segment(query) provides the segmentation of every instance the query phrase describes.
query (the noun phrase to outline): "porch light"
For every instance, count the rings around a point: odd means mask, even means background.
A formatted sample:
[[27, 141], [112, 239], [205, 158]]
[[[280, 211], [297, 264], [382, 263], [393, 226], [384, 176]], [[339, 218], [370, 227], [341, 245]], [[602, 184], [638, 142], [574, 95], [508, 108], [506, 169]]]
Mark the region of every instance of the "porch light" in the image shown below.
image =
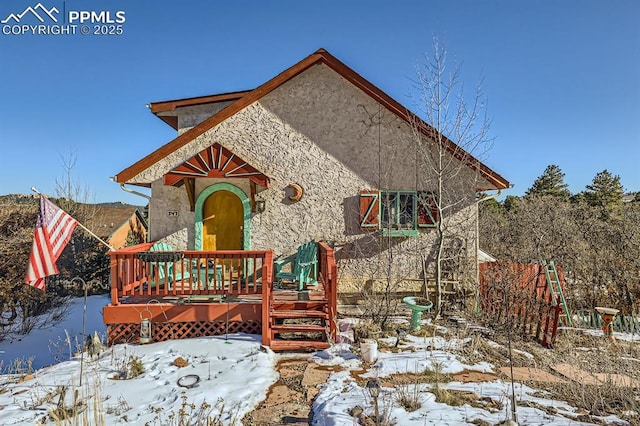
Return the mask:
[[152, 330], [151, 323], [150, 319], [146, 318], [145, 318], [141, 320], [140, 329], [140, 335], [139, 342], [142, 344], [151, 343], [152, 341]]
[[262, 213], [265, 211], [266, 205], [265, 201], [263, 200], [256, 200], [256, 210], [258, 213]]

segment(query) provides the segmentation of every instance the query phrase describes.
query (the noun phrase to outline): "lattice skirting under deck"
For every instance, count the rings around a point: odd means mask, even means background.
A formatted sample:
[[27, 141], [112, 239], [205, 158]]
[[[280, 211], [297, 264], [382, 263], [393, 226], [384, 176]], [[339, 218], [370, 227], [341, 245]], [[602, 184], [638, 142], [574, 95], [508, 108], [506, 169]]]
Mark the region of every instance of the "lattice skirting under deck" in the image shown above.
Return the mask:
[[[205, 321], [199, 322], [176, 322], [152, 323], [152, 338], [154, 342], [219, 335], [224, 335], [227, 331], [226, 322], [222, 321], [215, 322]], [[140, 323], [128, 323], [126, 324], [111, 324], [107, 326], [108, 342], [109, 345], [124, 343], [138, 343], [140, 332]], [[261, 334], [262, 332], [261, 323], [253, 321], [245, 322], [235, 321], [237, 322], [229, 322], [228, 334], [234, 333]]]

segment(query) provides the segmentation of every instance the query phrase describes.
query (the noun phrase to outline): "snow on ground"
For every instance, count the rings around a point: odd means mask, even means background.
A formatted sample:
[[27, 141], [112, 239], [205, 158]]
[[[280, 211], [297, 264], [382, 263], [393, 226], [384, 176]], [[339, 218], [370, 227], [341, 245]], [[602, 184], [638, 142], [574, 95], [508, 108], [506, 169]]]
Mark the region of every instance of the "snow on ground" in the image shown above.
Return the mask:
[[[226, 340], [224, 336], [170, 341], [145, 345], [118, 345], [105, 349], [94, 360], [85, 353], [83, 365], [83, 382], [80, 386], [81, 361], [79, 357], [40, 369], [31, 375], [0, 375], [0, 425], [31, 425], [45, 422], [49, 410], [54, 409], [58, 403], [60, 389], [67, 387], [66, 400], [70, 407], [74, 389], [86, 403], [86, 416], [91, 424], [96, 424], [94, 411], [100, 412], [105, 424], [141, 424], [160, 425], [169, 424], [170, 414], [185, 408], [195, 416], [203, 401], [211, 405], [211, 414], [220, 417], [224, 425], [235, 424], [264, 400], [270, 387], [279, 378], [275, 368], [279, 356], [260, 346], [261, 336], [234, 333]], [[350, 370], [358, 371], [362, 379], [380, 378], [383, 384], [380, 399], [381, 410], [399, 426], [459, 425], [481, 420], [494, 425], [509, 418], [511, 385], [499, 379], [481, 383], [448, 382], [440, 384], [441, 388], [472, 392], [485, 402], [495, 401], [503, 405], [501, 409], [475, 408], [468, 405], [454, 407], [435, 401], [432, 384], [414, 384], [407, 387], [407, 391], [419, 390], [422, 407], [409, 413], [396, 402], [397, 391], [384, 384], [384, 378], [395, 373], [418, 373], [439, 368], [444, 373], [454, 373], [466, 370], [489, 372], [495, 371], [494, 366], [485, 362], [469, 365], [461, 361], [455, 353], [468, 340], [437, 337], [417, 337], [409, 335], [398, 346], [406, 350], [400, 353], [380, 352], [375, 364], [363, 364], [360, 358], [351, 351], [349, 344], [339, 344], [310, 356], [310, 360], [323, 365], [339, 365], [345, 370], [332, 373], [313, 402], [314, 426], [355, 425], [350, 412], [356, 406], [362, 407], [367, 415], [373, 415], [373, 405], [369, 393], [355, 381]], [[36, 353], [36, 365], [47, 365], [57, 360], [49, 350], [50, 341], [66, 340], [65, 330], [72, 336], [80, 335], [82, 322], [82, 299], [74, 303], [70, 316], [55, 327], [36, 331], [18, 341], [0, 343], [4, 362]], [[517, 400], [530, 401], [540, 407], [554, 407], [557, 414], [553, 415], [540, 409], [520, 406], [517, 410], [519, 424], [534, 425], [581, 425], [576, 419], [576, 409], [563, 402], [545, 399], [540, 391], [517, 383], [515, 389]], [[102, 297], [90, 297], [87, 309], [87, 335], [96, 330], [103, 331], [101, 308], [109, 299]], [[144, 372], [136, 378], [116, 379], [128, 365], [132, 355], [144, 365]], [[613, 415], [604, 420], [611, 424], [625, 424]], [[180, 367], [173, 363], [182, 357], [188, 365]], [[396, 338], [381, 339], [393, 347]], [[198, 382], [188, 389], [189, 380]], [[190, 410], [185, 402], [196, 407]]]
[[[640, 342], [640, 334], [636, 333], [627, 333], [617, 332], [613, 331], [613, 337], [617, 340], [623, 340], [629, 342]], [[604, 335], [601, 330], [593, 329], [583, 329], [582, 331], [586, 334], [597, 337], [603, 337]]]
[[[490, 399], [504, 404], [500, 411], [472, 407], [466, 404], [459, 407], [453, 407], [436, 401], [430, 384], [412, 384], [407, 386], [410, 393], [415, 385], [419, 389], [422, 406], [416, 411], [408, 412], [397, 403], [397, 393], [390, 387], [383, 386], [379, 397], [380, 409], [388, 419], [395, 419], [398, 425], [406, 426], [443, 425], [462, 425], [481, 420], [490, 424], [497, 424], [509, 418], [510, 407], [511, 383], [495, 380], [490, 382], [476, 383], [451, 382], [440, 384], [443, 389], [472, 392], [486, 400]], [[450, 350], [458, 347], [465, 341], [457, 339], [446, 340], [440, 337], [429, 338], [409, 336], [399, 347], [412, 347], [417, 350], [399, 353], [381, 352], [376, 363], [359, 377], [381, 379], [395, 373], [420, 373], [427, 369], [433, 371], [435, 365], [441, 364], [443, 373], [456, 373], [465, 370], [491, 372], [495, 370], [491, 364], [484, 362], [472, 365], [463, 364]], [[326, 385], [313, 402], [314, 426], [352, 425], [354, 420], [349, 411], [356, 406], [364, 407], [366, 415], [373, 416], [373, 404], [371, 396], [365, 388], [359, 386], [348, 370], [331, 374]], [[590, 424], [576, 421], [576, 409], [561, 401], [545, 399], [535, 396], [540, 392], [535, 389], [516, 383], [515, 388], [516, 400], [531, 401], [545, 407], [553, 407], [559, 412], [555, 416], [539, 409], [519, 406], [517, 412], [519, 423], [523, 425], [581, 425]], [[360, 366], [358, 360], [355, 366], [347, 345], [338, 345], [332, 349], [318, 353], [314, 358], [316, 362], [329, 365], [339, 363], [357, 370]], [[626, 424], [615, 416], [606, 418], [608, 424]], [[395, 343], [395, 339], [389, 339], [388, 343]]]
[[[168, 424], [170, 412], [177, 413], [183, 406], [183, 400], [198, 407], [205, 401], [214, 407], [212, 415], [219, 415], [226, 425], [240, 419], [266, 397], [267, 389], [278, 379], [274, 367], [274, 354], [260, 349], [260, 337], [254, 335], [234, 334], [227, 341], [224, 337], [215, 337], [170, 341], [146, 345], [117, 345], [102, 352], [98, 358], [93, 360], [86, 355], [84, 362], [83, 383], [80, 387], [80, 359], [75, 359], [42, 369], [24, 381], [13, 380], [14, 376], [3, 376], [1, 385], [5, 390], [0, 396], [0, 425], [33, 425], [47, 417], [47, 408], [54, 408], [58, 401], [57, 396], [47, 401], [47, 396], [64, 386], [71, 390], [78, 389], [82, 399], [87, 401], [88, 419], [95, 419], [93, 412], [96, 408], [102, 412], [106, 424]], [[143, 363], [145, 371], [138, 377], [125, 380], [115, 380], [132, 355], [136, 357]], [[189, 363], [184, 367], [175, 366], [174, 362], [179, 356]], [[181, 387], [178, 383], [179, 379], [184, 386], [199, 380], [193, 388]], [[225, 411], [214, 405], [220, 400], [224, 400]], [[68, 392], [67, 401], [71, 407], [72, 392]]]
[[[64, 386], [68, 387], [67, 405], [71, 407], [72, 389], [78, 389], [81, 398], [94, 393], [98, 399], [89, 398], [88, 411], [89, 419], [94, 419], [92, 411], [96, 408], [104, 412], [105, 424], [132, 423], [166, 425], [169, 411], [177, 412], [183, 406], [183, 394], [188, 403], [194, 403], [198, 408], [204, 401], [213, 406], [222, 398], [225, 406], [222, 418], [227, 425], [234, 418], [240, 419], [265, 398], [268, 387], [277, 380], [273, 353], [260, 350], [261, 336], [241, 334], [230, 335], [228, 340], [218, 337], [171, 341], [146, 345], [118, 345], [103, 350], [99, 357], [92, 359], [86, 353], [83, 362], [83, 383], [80, 387], [80, 358], [73, 351], [83, 343], [82, 332], [83, 298], [72, 300], [68, 315], [60, 322], [9, 341], [0, 342], [0, 354], [5, 373], [15, 359], [26, 360], [33, 357], [33, 366], [37, 371], [23, 380], [25, 374], [0, 376], [0, 425], [33, 425], [45, 418], [48, 410], [58, 403], [58, 395], [46, 401], [48, 395], [54, 395]], [[91, 335], [97, 331], [102, 338], [107, 330], [102, 319], [102, 307], [109, 302], [109, 296], [101, 295], [87, 298], [85, 335]], [[125, 380], [111, 379], [124, 369], [132, 354], [142, 362], [145, 372], [137, 378]], [[176, 383], [181, 377], [196, 374], [201, 381], [191, 390], [180, 386]], [[179, 357], [186, 359], [188, 366], [181, 368], [173, 365], [174, 360]]]

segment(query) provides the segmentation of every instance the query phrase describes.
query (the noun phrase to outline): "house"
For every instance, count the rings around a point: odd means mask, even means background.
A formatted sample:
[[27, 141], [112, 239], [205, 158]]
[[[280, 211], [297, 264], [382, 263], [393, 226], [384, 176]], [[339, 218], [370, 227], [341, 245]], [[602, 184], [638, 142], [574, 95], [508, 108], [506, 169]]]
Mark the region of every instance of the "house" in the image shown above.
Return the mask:
[[[419, 150], [432, 150], [432, 129], [393, 99], [322, 48], [253, 90], [152, 103], [149, 109], [177, 132], [177, 137], [114, 176], [117, 183], [151, 188], [148, 241], [162, 241], [183, 254], [179, 275], [184, 278], [184, 258], [188, 258], [186, 270], [191, 284], [198, 272], [192, 264], [213, 269], [224, 263], [225, 288], [246, 291], [246, 282], [254, 279], [252, 293], [271, 292], [272, 259], [295, 254], [298, 247], [309, 241], [323, 242], [319, 247], [319, 273], [321, 286], [335, 299], [339, 293], [358, 293], [364, 284], [375, 285], [393, 272], [396, 283], [422, 283], [434, 240], [434, 228], [440, 219], [434, 204], [434, 182]], [[462, 200], [446, 219], [469, 225], [457, 233], [453, 243], [462, 257], [475, 259], [468, 276], [477, 277], [477, 195], [480, 191], [501, 190], [510, 186], [508, 181], [444, 137], [442, 141], [446, 157], [461, 165], [459, 175], [465, 177]], [[176, 295], [184, 290], [144, 289], [144, 265], [132, 266], [133, 254], [129, 252], [112, 257], [112, 275], [117, 274], [112, 295], [113, 310], [105, 309], [105, 319], [112, 329], [121, 328], [121, 337], [135, 329], [126, 327], [114, 309], [127, 297]], [[264, 308], [243, 320], [262, 322], [263, 338], [269, 344], [274, 334], [264, 328], [272, 309]], [[214, 295], [217, 290], [198, 287], [198, 294]], [[332, 272], [334, 259], [339, 271], [339, 278]], [[210, 303], [205, 317], [213, 319]], [[247, 268], [257, 272], [246, 278]], [[152, 314], [166, 317], [166, 310]], [[191, 313], [184, 316], [190, 320], [196, 317]], [[214, 280], [222, 273], [213, 271]], [[132, 268], [139, 271], [131, 277]]]
[[147, 231], [147, 224], [140, 207], [123, 204], [99, 204], [95, 206], [95, 213], [88, 219], [87, 226], [97, 235], [104, 240], [115, 249], [119, 249], [127, 245], [128, 239], [132, 239], [138, 242], [142, 242], [146, 241]]

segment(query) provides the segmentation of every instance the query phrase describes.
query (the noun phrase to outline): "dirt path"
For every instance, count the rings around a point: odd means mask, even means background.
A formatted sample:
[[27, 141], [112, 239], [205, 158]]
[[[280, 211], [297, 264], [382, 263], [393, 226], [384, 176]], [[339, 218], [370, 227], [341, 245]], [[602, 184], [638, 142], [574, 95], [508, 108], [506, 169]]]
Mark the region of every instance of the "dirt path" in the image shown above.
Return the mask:
[[266, 399], [253, 411], [247, 414], [243, 419], [243, 423], [257, 426], [290, 425], [308, 425], [312, 419], [311, 412], [311, 405], [319, 390], [319, 386], [325, 383], [332, 371], [339, 371], [340, 367], [331, 367], [321, 366], [308, 360], [306, 356], [302, 358], [298, 357], [284, 359], [278, 362], [276, 369], [280, 376], [277, 382], [269, 389]]

